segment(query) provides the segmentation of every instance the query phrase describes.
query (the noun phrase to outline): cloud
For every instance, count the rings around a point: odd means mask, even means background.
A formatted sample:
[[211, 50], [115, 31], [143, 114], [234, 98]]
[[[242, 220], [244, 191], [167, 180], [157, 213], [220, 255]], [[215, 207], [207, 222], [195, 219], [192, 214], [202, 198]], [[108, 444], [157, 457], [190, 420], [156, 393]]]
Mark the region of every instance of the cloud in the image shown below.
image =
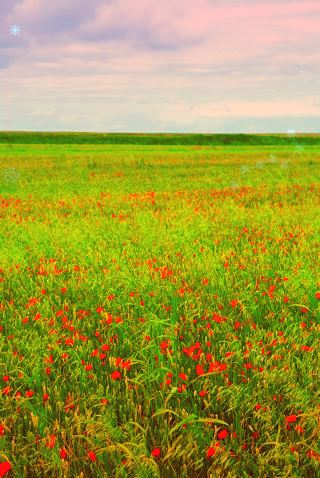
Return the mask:
[[[134, 118], [138, 110], [142, 127], [163, 128], [167, 125], [183, 125], [187, 128], [210, 124], [211, 119], [217, 125], [231, 125], [233, 117], [239, 124], [248, 125], [247, 117], [256, 125], [265, 117], [265, 125], [280, 124], [281, 118], [299, 117], [307, 119], [316, 118], [319, 99], [320, 54], [318, 50], [319, 38], [320, 5], [318, 1], [275, 0], [263, 2], [256, 0], [141, 0], [57, 0], [52, 2], [40, 0], [0, 0], [0, 94], [10, 98], [9, 106], [12, 122], [20, 126], [41, 126], [41, 115], [45, 125], [72, 129], [72, 123], [83, 130], [96, 126], [111, 130], [115, 124], [125, 125], [129, 130], [139, 124]], [[18, 37], [9, 34], [9, 28], [12, 23], [20, 24], [22, 31]], [[0, 117], [0, 128], [5, 127], [4, 116]]]
[[112, 40], [123, 41], [128, 41], [141, 48], [147, 48], [157, 50], [173, 50], [188, 46], [190, 44], [198, 44], [205, 39], [209, 29], [207, 18], [201, 12], [201, 8], [206, 6], [205, 0], [199, 0], [197, 4], [189, 1], [173, 0], [160, 4], [154, 0], [136, 0], [133, 7], [131, 1], [123, 0], [115, 1], [110, 4], [101, 3], [94, 21], [83, 24], [79, 29], [81, 38], [87, 41], [108, 41]]
[[59, 36], [59, 34], [77, 29], [82, 22], [94, 19], [96, 9], [102, 0], [90, 0], [90, 3], [86, 0], [55, 0], [52, 2], [43, 2], [43, 0], [24, 0], [16, 5], [11, 15], [21, 19], [21, 21], [28, 27], [28, 31], [36, 36], [39, 35], [49, 36], [53, 34]]

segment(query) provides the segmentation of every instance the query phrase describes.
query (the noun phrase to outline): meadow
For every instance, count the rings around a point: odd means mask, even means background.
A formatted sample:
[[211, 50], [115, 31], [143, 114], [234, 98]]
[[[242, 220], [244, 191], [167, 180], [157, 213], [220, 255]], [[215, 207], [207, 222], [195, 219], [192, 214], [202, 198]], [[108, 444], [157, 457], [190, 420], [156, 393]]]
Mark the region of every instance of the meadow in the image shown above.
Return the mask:
[[41, 135], [15, 135], [0, 134], [0, 254], [0, 477], [123, 478], [313, 478], [320, 477], [319, 319], [320, 315], [320, 137], [257, 137], [252, 141], [222, 139], [203, 145], [198, 137], [183, 144], [167, 139], [167, 144], [128, 144], [116, 144], [95, 140], [82, 141], [39, 139]]

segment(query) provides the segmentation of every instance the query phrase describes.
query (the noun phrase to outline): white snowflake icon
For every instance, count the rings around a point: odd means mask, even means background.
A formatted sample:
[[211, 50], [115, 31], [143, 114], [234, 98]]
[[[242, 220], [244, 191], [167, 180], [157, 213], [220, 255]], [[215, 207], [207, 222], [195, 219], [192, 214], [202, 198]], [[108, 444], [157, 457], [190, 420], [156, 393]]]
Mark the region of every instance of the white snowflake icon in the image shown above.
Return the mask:
[[18, 36], [21, 31], [21, 30], [20, 26], [19, 26], [15, 24], [10, 27], [10, 32], [11, 34], [16, 36], [17, 34]]

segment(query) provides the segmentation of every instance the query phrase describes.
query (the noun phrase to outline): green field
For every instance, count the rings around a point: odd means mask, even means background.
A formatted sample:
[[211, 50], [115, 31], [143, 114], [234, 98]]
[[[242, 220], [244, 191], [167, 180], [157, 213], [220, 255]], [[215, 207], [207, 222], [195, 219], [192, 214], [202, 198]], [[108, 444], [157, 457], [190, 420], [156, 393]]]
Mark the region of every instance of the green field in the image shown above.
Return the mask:
[[320, 478], [320, 389], [319, 385], [320, 291], [320, 137], [257, 136], [253, 138], [225, 135], [204, 137], [147, 135], [135, 136], [110, 136], [15, 133], [0, 133], [0, 381], [0, 462], [9, 461], [13, 470], [5, 476], [27, 477], [238, 478]]

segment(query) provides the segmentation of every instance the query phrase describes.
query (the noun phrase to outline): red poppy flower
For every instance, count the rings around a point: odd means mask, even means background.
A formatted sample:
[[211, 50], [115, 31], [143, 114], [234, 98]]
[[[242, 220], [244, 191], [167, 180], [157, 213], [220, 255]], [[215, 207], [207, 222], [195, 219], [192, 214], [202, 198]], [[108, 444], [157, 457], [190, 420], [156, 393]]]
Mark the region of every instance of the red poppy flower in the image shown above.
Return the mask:
[[286, 416], [285, 419], [287, 423], [292, 423], [296, 421], [297, 420], [297, 416], [295, 415], [289, 415], [291, 416]]
[[60, 451], [60, 458], [64, 460], [64, 458], [65, 460], [67, 456], [67, 452], [65, 448], [61, 448]]
[[209, 447], [207, 451], [207, 457], [209, 458], [213, 456], [215, 454], [216, 450], [215, 448], [211, 447]]
[[196, 370], [197, 375], [203, 375], [205, 372], [202, 366], [198, 364], [197, 363]]
[[93, 451], [89, 451], [87, 454], [91, 461], [95, 462], [97, 459], [96, 455]]
[[228, 435], [228, 431], [225, 429], [222, 430], [218, 433], [217, 438], [220, 440], [225, 439]]
[[120, 379], [121, 377], [121, 373], [119, 371], [115, 371], [111, 373], [111, 378], [114, 380]]
[[161, 449], [159, 448], [154, 448], [151, 453], [152, 456], [155, 457], [159, 457], [161, 453]]
[[49, 439], [46, 444], [46, 447], [49, 448], [54, 448], [56, 439], [56, 435], [50, 435]]
[[7, 472], [11, 470], [11, 464], [7, 461], [0, 463], [0, 478], [4, 477]]

